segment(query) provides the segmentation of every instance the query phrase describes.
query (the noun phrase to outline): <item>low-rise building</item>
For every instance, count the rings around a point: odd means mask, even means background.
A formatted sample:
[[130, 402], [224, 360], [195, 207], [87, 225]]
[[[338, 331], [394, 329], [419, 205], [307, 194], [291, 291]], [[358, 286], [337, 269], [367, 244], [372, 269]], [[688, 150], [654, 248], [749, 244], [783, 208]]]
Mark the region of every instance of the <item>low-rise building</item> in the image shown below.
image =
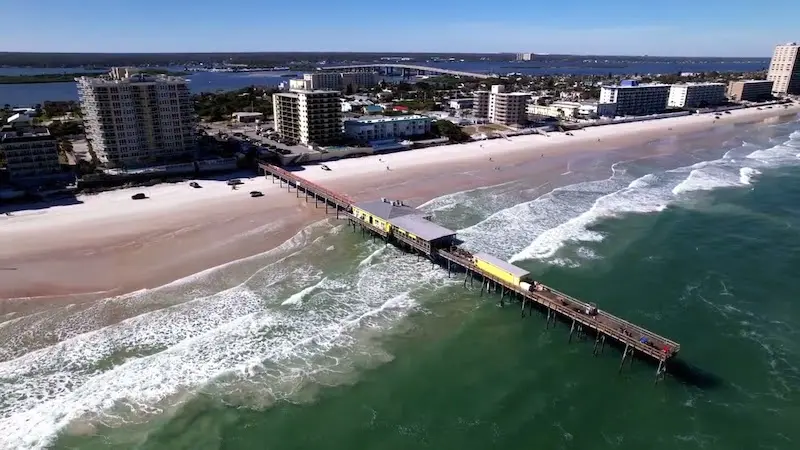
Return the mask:
[[773, 81], [769, 80], [742, 80], [729, 82], [727, 94], [730, 99], [738, 102], [745, 101], [752, 101], [754, 102], [768, 100], [772, 97]]
[[726, 86], [722, 83], [688, 83], [684, 84], [671, 85], [668, 103], [668, 107], [683, 108], [696, 108], [709, 107], [719, 105], [726, 101]]
[[407, 116], [392, 116], [388, 117], [380, 116], [372, 116], [345, 120], [344, 125], [344, 131], [346, 135], [363, 142], [367, 142], [424, 135], [430, 132], [431, 128], [431, 118], [419, 115], [409, 115]]
[[62, 174], [59, 161], [57, 139], [51, 135], [47, 128], [39, 128], [16, 124], [8, 124], [0, 128], [0, 151], [6, 162], [6, 167], [11, 181], [17, 181], [27, 179], [48, 177]]
[[449, 108], [457, 110], [470, 109], [473, 107], [474, 102], [474, 98], [463, 98], [459, 99], [453, 99], [449, 100], [448, 104]]
[[306, 145], [316, 144], [323, 145], [336, 141], [341, 135], [342, 124], [341, 119], [342, 113], [340, 95], [339, 91], [296, 91], [285, 93], [277, 93], [273, 95], [274, 128], [281, 137]]
[[232, 119], [240, 123], [252, 123], [263, 119], [263, 113], [259, 112], [235, 112], [231, 114]]
[[602, 86], [598, 108], [598, 113], [609, 116], [614, 115], [620, 116], [657, 114], [666, 111], [670, 90], [670, 85], [662, 84], [639, 84], [634, 80], [627, 80], [616, 86]]
[[505, 92], [503, 85], [494, 85], [491, 90], [489, 102], [489, 110], [488, 117], [490, 122], [505, 125], [524, 125], [527, 121], [526, 105], [532, 94], [519, 92]]
[[540, 105], [533, 103], [527, 105], [527, 113], [533, 115], [537, 115], [567, 119], [575, 118], [580, 114], [579, 111], [582, 103], [574, 102], [555, 102], [549, 105]]

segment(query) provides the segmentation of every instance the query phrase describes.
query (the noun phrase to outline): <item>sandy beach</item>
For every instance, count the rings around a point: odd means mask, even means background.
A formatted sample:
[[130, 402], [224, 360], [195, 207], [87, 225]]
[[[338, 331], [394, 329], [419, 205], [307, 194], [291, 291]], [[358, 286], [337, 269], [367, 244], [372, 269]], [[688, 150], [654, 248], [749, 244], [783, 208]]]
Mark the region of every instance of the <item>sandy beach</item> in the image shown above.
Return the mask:
[[[0, 297], [0, 316], [55, 302], [71, 303], [159, 286], [181, 277], [274, 248], [308, 224], [325, 218], [324, 211], [279, 189], [268, 180], [258, 177], [243, 180], [246, 184], [234, 192], [222, 181], [201, 181], [203, 189], [192, 189], [187, 182], [80, 196], [77, 204], [19, 211], [0, 217]], [[736, 110], [715, 120], [713, 113], [652, 121], [602, 126], [574, 132], [572, 137], [560, 132], [446, 146], [326, 163], [333, 170], [324, 172], [317, 166], [308, 166], [302, 176], [361, 200], [383, 196], [403, 199], [416, 206], [436, 196], [526, 177], [545, 184], [569, 175], [573, 164], [588, 163], [600, 153], [618, 152], [621, 158], [646, 157], [660, 151], [676, 151], [668, 146], [637, 154], [637, 146], [673, 136], [692, 134], [740, 123], [756, 122], [800, 112], [800, 107]], [[129, 198], [135, 192], [146, 192], [148, 200], [134, 201]], [[266, 196], [250, 199], [248, 191], [261, 190]]]

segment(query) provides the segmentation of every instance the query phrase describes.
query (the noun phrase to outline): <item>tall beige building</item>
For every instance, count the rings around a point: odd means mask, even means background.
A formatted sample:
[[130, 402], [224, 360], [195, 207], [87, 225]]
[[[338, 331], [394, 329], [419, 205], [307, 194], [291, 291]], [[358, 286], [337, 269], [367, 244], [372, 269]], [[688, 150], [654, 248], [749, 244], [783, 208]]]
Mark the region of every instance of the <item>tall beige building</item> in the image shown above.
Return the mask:
[[114, 68], [106, 77], [84, 77], [76, 78], [87, 138], [100, 162], [110, 167], [139, 165], [156, 162], [160, 159], [193, 154], [196, 147], [196, 117], [185, 78], [160, 75], [149, 75], [137, 73], [135, 69]]
[[496, 85], [491, 87], [488, 116], [490, 122], [505, 125], [524, 125], [527, 121], [527, 102], [531, 96], [529, 93], [515, 92], [505, 92], [503, 85]]
[[800, 46], [796, 42], [793, 42], [776, 46], [770, 63], [767, 80], [773, 81], [773, 92], [780, 94], [785, 94], [796, 95], [800, 94]]
[[293, 92], [273, 94], [274, 127], [280, 136], [305, 145], [317, 144], [324, 145], [335, 141], [342, 136], [342, 122], [340, 92], [336, 91], [318, 90], [299, 90]]

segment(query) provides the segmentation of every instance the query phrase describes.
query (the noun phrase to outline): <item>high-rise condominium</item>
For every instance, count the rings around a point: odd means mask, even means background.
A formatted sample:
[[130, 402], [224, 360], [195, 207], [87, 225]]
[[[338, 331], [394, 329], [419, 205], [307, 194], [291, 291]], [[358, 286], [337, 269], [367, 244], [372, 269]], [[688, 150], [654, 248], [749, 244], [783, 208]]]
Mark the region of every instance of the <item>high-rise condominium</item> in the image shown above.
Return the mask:
[[336, 91], [316, 90], [299, 90], [293, 92], [273, 94], [274, 128], [282, 137], [304, 145], [317, 144], [324, 145], [335, 141], [342, 136], [342, 118], [340, 93]]
[[773, 92], [780, 94], [787, 94], [796, 95], [800, 94], [800, 46], [796, 41], [782, 45], [776, 46], [769, 68], [767, 80], [773, 81]]
[[134, 166], [157, 162], [162, 159], [194, 154], [196, 144], [196, 119], [186, 80], [180, 77], [142, 74], [127, 68], [115, 68], [105, 77], [82, 77], [76, 79], [83, 111], [86, 135], [99, 161], [108, 166]]

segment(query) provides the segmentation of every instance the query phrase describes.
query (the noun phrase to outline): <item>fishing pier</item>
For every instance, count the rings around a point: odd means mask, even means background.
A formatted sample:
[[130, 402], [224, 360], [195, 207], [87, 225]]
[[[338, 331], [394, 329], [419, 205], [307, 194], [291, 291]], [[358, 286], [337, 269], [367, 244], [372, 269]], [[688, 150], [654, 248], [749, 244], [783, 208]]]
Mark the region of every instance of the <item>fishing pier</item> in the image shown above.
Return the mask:
[[261, 162], [258, 168], [288, 191], [295, 190], [297, 197], [305, 197], [306, 201], [314, 200], [317, 207], [324, 203], [327, 214], [332, 208], [337, 217], [347, 219], [353, 230], [378, 237], [403, 249], [427, 258], [433, 263], [447, 268], [449, 278], [463, 272], [463, 287], [473, 286], [476, 280], [481, 284], [480, 296], [500, 293], [500, 305], [517, 299], [521, 305], [521, 316], [532, 315], [534, 307], [542, 311], [548, 327], [555, 324], [557, 319], [570, 323], [569, 342], [576, 338], [593, 337], [593, 356], [603, 353], [607, 341], [623, 349], [619, 369], [621, 373], [627, 361], [631, 365], [634, 355], [657, 362], [656, 382], [664, 376], [668, 362], [681, 350], [678, 343], [615, 316], [590, 303], [584, 302], [536, 281], [523, 269], [487, 254], [471, 252], [461, 247], [455, 232], [432, 222], [429, 216], [400, 202], [383, 199], [355, 203], [347, 196], [324, 188], [282, 168]]

